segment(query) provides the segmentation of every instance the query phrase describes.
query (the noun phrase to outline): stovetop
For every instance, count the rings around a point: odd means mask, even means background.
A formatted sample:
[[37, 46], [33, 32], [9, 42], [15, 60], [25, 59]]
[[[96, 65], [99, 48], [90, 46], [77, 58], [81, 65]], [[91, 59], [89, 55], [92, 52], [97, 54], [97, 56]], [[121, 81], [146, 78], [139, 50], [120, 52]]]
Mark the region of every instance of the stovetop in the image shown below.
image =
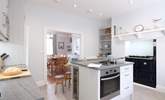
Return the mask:
[[153, 58], [153, 56], [139, 56], [135, 55], [131, 55], [127, 57], [139, 58]]
[[108, 66], [113, 64], [117, 64], [115, 63], [111, 61], [112, 62], [108, 61], [100, 61], [99, 63], [103, 65], [104, 66]]

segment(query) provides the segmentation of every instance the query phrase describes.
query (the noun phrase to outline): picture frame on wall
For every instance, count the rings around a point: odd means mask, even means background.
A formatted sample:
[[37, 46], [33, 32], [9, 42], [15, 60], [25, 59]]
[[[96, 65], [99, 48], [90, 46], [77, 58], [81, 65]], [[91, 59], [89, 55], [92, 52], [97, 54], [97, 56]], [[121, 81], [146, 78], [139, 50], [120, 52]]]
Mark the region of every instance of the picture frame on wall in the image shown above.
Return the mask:
[[64, 49], [64, 42], [58, 42], [58, 49]]

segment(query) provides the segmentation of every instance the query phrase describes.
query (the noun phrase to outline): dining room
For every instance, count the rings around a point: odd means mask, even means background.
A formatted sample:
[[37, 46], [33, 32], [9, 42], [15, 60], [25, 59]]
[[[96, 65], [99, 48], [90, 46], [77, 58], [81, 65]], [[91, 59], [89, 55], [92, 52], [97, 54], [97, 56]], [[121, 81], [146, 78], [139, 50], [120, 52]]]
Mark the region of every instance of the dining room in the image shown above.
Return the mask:
[[80, 58], [81, 50], [80, 52], [81, 40], [81, 35], [73, 33], [68, 32], [52, 31], [48, 31], [46, 35], [46, 48], [47, 72], [47, 82], [48, 86], [49, 86], [54, 89], [53, 90], [55, 94], [56, 95], [65, 93], [67, 91], [71, 91], [71, 79], [72, 81], [71, 75], [71, 71], [70, 66], [71, 68], [70, 61], [72, 60], [76, 60]]

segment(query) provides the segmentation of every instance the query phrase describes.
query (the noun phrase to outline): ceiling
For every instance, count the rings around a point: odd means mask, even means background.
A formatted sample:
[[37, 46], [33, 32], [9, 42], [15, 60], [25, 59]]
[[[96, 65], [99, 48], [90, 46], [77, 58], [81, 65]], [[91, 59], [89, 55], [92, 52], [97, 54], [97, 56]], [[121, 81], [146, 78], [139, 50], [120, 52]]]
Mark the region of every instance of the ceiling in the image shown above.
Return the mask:
[[[159, 3], [164, 0], [33, 0], [34, 2], [41, 3], [45, 5], [48, 5], [55, 8], [56, 9], [60, 11], [71, 13], [77, 14], [79, 15], [83, 15], [91, 17], [100, 18], [106, 18], [112, 16], [120, 15], [120, 14], [135, 10], [136, 9], [142, 8], [153, 5], [157, 3]], [[75, 8], [74, 9], [73, 4], [77, 3], [77, 8]]]

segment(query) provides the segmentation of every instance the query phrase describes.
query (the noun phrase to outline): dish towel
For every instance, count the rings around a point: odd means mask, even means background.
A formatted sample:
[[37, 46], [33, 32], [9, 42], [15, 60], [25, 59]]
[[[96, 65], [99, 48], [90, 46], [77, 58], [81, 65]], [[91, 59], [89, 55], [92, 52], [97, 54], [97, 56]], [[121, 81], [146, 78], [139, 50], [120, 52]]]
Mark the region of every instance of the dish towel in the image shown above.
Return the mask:
[[97, 64], [92, 63], [88, 64], [88, 67], [94, 67], [99, 68], [103, 65], [101, 64]]

